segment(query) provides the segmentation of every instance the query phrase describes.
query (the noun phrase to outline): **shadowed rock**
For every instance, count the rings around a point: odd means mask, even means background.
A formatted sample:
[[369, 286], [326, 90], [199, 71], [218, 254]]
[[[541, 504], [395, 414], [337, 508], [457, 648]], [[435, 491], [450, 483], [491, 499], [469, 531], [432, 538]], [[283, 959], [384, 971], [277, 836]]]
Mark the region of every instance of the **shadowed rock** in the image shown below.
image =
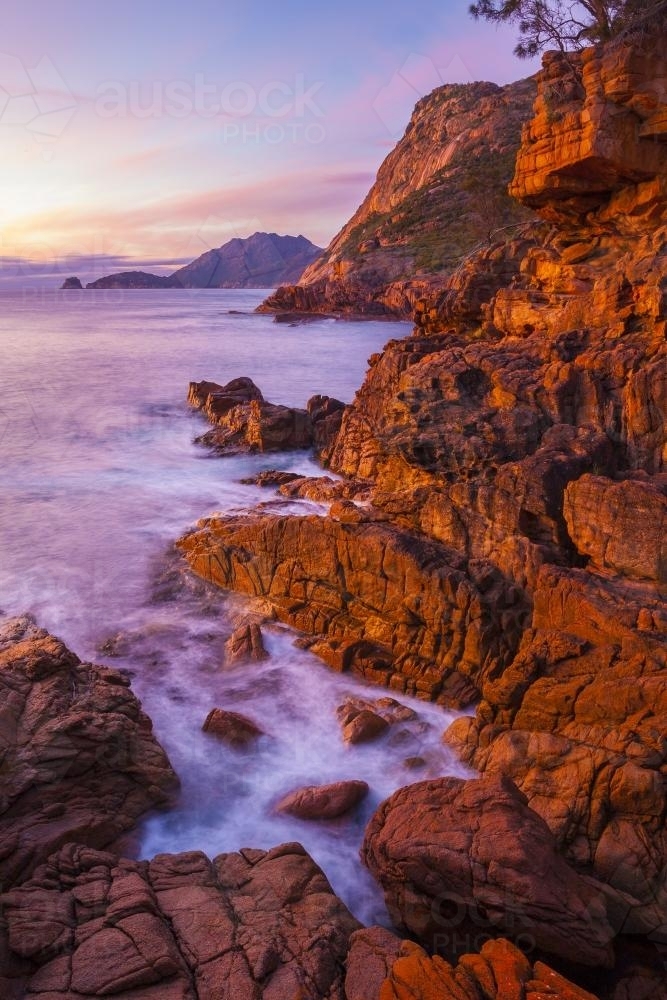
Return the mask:
[[60, 640], [39, 628], [30, 616], [0, 622], [0, 757], [3, 775], [0, 803], [0, 877], [5, 887], [28, 877], [34, 868], [62, 844], [73, 841], [97, 847], [111, 844], [149, 809], [169, 804], [178, 783], [167, 757], [153, 735], [151, 723], [130, 689], [127, 678], [115, 670], [83, 663]]
[[431, 948], [453, 949], [453, 936], [445, 933], [452, 908], [459, 940], [480, 934], [480, 926], [490, 935], [528, 935], [535, 948], [575, 962], [596, 966], [612, 966], [614, 932], [608, 921], [605, 895], [597, 883], [576, 873], [558, 854], [556, 842], [544, 821], [527, 807], [525, 798], [509, 780], [486, 776], [478, 780], [438, 779], [402, 788], [382, 804], [368, 825], [361, 857], [383, 887], [389, 912], [397, 926], [404, 927]]
[[2, 897], [10, 954], [30, 961], [25, 988], [53, 1000], [112, 995], [125, 1000], [257, 1000], [261, 997], [307, 997], [319, 1000], [344, 1000], [343, 967], [350, 936], [360, 926], [333, 893], [324, 875], [299, 844], [287, 844], [268, 852], [248, 849], [211, 860], [201, 853], [159, 855], [151, 861], [133, 862], [85, 848], [69, 846], [51, 857], [27, 884]]

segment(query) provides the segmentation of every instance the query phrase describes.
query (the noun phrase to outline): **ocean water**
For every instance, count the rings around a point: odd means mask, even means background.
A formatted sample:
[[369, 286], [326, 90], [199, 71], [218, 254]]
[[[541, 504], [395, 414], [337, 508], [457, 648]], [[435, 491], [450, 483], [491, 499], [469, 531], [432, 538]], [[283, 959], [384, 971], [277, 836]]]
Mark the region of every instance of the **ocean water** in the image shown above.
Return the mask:
[[[466, 773], [440, 741], [453, 714], [416, 701], [417, 720], [393, 728], [379, 743], [353, 748], [344, 746], [334, 709], [350, 694], [374, 698], [386, 693], [332, 672], [310, 654], [294, 646], [295, 633], [276, 625], [265, 632], [270, 660], [229, 669], [223, 666], [223, 644], [248, 604], [194, 579], [173, 549], [173, 542], [198, 519], [213, 512], [286, 504], [277, 493], [239, 484], [239, 480], [269, 467], [318, 473], [309, 453], [215, 458], [192, 441], [206, 423], [185, 404], [188, 381], [251, 376], [271, 401], [302, 406], [313, 393], [328, 393], [349, 402], [362, 381], [368, 356], [390, 339], [410, 332], [407, 323], [322, 321], [289, 327], [252, 311], [264, 295], [256, 290], [150, 291], [0, 292], [0, 610], [5, 614], [34, 613], [40, 624], [62, 637], [82, 658], [126, 669], [182, 782], [174, 809], [147, 818], [127, 848], [142, 858], [163, 851], [202, 849], [211, 855], [244, 847], [268, 848], [286, 841], [301, 841], [321, 865], [335, 889], [362, 921], [384, 920], [380, 895], [357, 859], [365, 824], [377, 804], [400, 785], [445, 773]], [[277, 815], [273, 807], [282, 794], [298, 786], [361, 777], [372, 787], [368, 799], [354, 816], [329, 823], [309, 823]], [[253, 752], [239, 755], [200, 731], [205, 717], [214, 706], [232, 708], [254, 718], [266, 734]], [[287, 506], [295, 513], [327, 513], [324, 507], [303, 502]], [[417, 755], [425, 759], [423, 769], [412, 772], [404, 761]]]

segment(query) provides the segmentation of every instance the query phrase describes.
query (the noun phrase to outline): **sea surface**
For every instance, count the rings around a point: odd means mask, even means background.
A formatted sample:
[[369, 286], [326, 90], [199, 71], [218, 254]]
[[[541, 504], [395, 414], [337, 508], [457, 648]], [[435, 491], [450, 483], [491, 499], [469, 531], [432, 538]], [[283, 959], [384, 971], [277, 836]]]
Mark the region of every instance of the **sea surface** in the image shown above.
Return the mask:
[[[198, 848], [212, 855], [247, 847], [268, 848], [287, 841], [301, 841], [324, 869], [332, 885], [362, 921], [385, 921], [380, 894], [357, 858], [365, 824], [377, 804], [400, 785], [446, 773], [465, 773], [440, 740], [453, 715], [428, 704], [403, 698], [419, 715], [375, 744], [352, 748], [344, 746], [334, 709], [349, 695], [376, 698], [386, 693], [330, 671], [309, 653], [294, 647], [295, 633], [278, 626], [265, 632], [270, 659], [260, 664], [224, 667], [223, 643], [249, 605], [193, 578], [173, 549], [174, 540], [208, 513], [284, 503], [277, 493], [239, 484], [239, 480], [270, 467], [318, 473], [308, 452], [215, 459], [192, 441], [206, 423], [184, 403], [189, 380], [225, 381], [242, 375], [251, 377], [271, 401], [302, 406], [316, 392], [350, 401], [363, 379], [367, 358], [389, 339], [409, 333], [408, 323], [319, 321], [290, 327], [253, 312], [266, 293], [254, 290], [92, 291], [0, 292], [0, 610], [7, 615], [30, 612], [83, 658], [125, 669], [181, 779], [180, 799], [171, 811], [150, 817], [127, 846], [137, 857]], [[364, 778], [372, 788], [368, 800], [355, 816], [328, 823], [308, 823], [275, 814], [276, 799], [295, 787], [347, 778]], [[240, 755], [200, 731], [207, 713], [217, 705], [250, 715], [267, 734], [253, 753]], [[322, 505], [291, 503], [294, 513], [327, 512]], [[425, 768], [411, 771], [404, 761], [423, 756]]]

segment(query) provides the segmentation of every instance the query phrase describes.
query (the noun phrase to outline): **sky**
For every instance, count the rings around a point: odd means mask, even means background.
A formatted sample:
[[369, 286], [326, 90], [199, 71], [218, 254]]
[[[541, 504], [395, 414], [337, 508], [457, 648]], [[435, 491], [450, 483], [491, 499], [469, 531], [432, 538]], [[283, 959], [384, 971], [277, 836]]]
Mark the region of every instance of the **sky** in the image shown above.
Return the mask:
[[87, 278], [136, 265], [162, 273], [231, 238], [264, 231], [304, 235], [325, 247], [367, 194], [379, 165], [403, 133], [416, 100], [442, 83], [487, 80], [505, 84], [538, 69], [513, 57], [514, 31], [470, 20], [467, 0], [337, 0], [331, 3], [243, 0], [118, 0], [112, 5], [97, 0], [24, 0], [4, 5], [0, 63], [0, 280], [27, 269], [77, 273], [77, 264]]

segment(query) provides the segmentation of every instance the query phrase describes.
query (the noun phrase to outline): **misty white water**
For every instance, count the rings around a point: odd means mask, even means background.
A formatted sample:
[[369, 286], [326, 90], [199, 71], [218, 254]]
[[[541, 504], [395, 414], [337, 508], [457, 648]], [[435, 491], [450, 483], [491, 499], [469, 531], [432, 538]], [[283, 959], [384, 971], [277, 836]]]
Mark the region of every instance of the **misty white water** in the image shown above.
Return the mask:
[[[180, 798], [173, 811], [149, 818], [141, 827], [138, 854], [200, 849], [212, 855], [245, 847], [267, 848], [286, 841], [300, 840], [324, 869], [335, 889], [364, 922], [383, 918], [379, 894], [357, 859], [365, 824], [376, 805], [397, 787], [422, 778], [463, 771], [440, 740], [453, 715], [417, 701], [418, 720], [395, 727], [379, 743], [353, 748], [344, 746], [334, 709], [351, 693], [376, 699], [386, 693], [330, 671], [311, 655], [293, 646], [294, 633], [276, 628], [265, 635], [271, 658], [262, 664], [224, 669], [222, 650], [241, 602], [192, 578], [173, 551], [172, 542], [201, 516], [280, 500], [277, 493], [238, 484], [239, 480], [266, 468], [318, 471], [306, 453], [215, 459], [191, 442], [205, 423], [184, 404], [188, 381], [250, 376], [270, 400], [299, 406], [318, 391], [349, 401], [362, 380], [368, 356], [410, 328], [395, 323], [322, 321], [291, 327], [252, 312], [262, 292], [174, 291], [1, 293], [0, 303], [0, 608], [6, 615], [32, 611], [41, 625], [61, 636], [81, 657], [127, 669], [182, 782]], [[354, 816], [331, 823], [309, 823], [276, 815], [272, 808], [280, 795], [295, 787], [349, 778], [364, 778], [372, 788], [368, 800]], [[255, 719], [267, 735], [253, 753], [240, 755], [200, 731], [205, 715], [215, 706], [235, 709]], [[409, 770], [406, 759], [419, 756], [426, 762], [420, 771]], [[323, 510], [313, 505], [295, 504], [294, 511]]]

